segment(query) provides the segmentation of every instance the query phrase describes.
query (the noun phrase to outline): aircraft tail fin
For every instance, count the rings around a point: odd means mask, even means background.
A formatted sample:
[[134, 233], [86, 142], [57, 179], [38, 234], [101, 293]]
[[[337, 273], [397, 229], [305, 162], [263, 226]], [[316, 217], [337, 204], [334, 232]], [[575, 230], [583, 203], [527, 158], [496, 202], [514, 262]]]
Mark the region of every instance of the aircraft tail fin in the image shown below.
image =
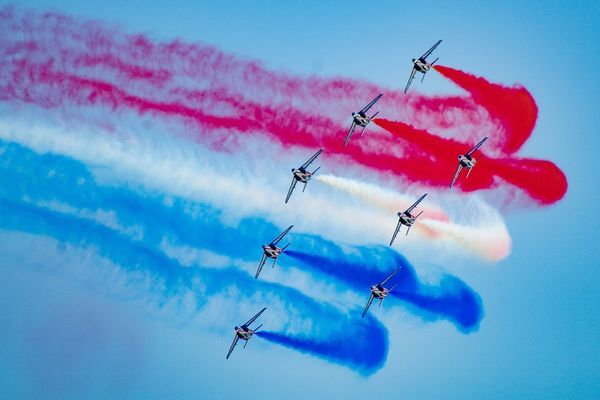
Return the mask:
[[304, 192], [306, 188], [307, 184], [307, 182], [305, 182], [303, 186], [302, 192]]
[[391, 287], [388, 292], [389, 293], [391, 293], [398, 285], [398, 283], [397, 283]]
[[419, 217], [423, 212], [423, 210], [415, 216], [415, 219]]
[[382, 299], [380, 299], [378, 306], [379, 307], [381, 307], [383, 301], [383, 297]]
[[289, 242], [289, 243], [285, 245], [282, 249], [282, 253], [285, 252], [286, 249], [290, 246], [291, 242]]
[[314, 175], [321, 167], [320, 166], [314, 170], [311, 174], [312, 175]]
[[423, 73], [421, 81], [421, 83], [423, 83], [425, 75], [427, 74], [425, 73]]
[[245, 341], [245, 343], [243, 347], [245, 349], [248, 343], [249, 339]]
[[371, 120], [376, 117], [379, 113], [381, 111], [378, 111], [370, 117], [369, 120]]
[[364, 132], [366, 128], [366, 125], [362, 128], [361, 133], [361, 138], [364, 134]]
[[263, 325], [264, 324], [260, 324], [256, 329], [255, 328], [253, 332], [256, 333]]
[[433, 66], [439, 59], [439, 57], [435, 59], [431, 64]]
[[412, 226], [413, 225], [409, 225], [407, 231], [406, 232], [406, 236], [407, 236]]

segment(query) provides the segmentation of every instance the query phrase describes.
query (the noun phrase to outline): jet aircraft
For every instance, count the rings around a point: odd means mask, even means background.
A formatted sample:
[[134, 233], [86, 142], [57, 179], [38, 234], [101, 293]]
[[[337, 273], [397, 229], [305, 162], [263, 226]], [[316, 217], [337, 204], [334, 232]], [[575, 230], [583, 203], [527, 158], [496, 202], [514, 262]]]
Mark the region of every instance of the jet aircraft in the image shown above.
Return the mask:
[[302, 191], [304, 192], [307, 184], [315, 173], [321, 168], [319, 167], [312, 172], [306, 170], [312, 162], [323, 152], [323, 148], [319, 149], [312, 157], [297, 169], [294, 168], [291, 170], [293, 174], [292, 181], [286, 197], [285, 203], [287, 203], [293, 192], [297, 183], [299, 182], [304, 184]]
[[226, 359], [229, 358], [237, 343], [239, 339], [245, 340], [244, 348], [245, 348], [250, 338], [261, 328], [263, 324], [259, 325], [256, 329], [251, 329], [249, 326], [266, 310], [266, 306], [248, 321], [244, 324], [240, 326], [235, 326], [235, 335], [232, 343], [227, 354]]
[[471, 171], [474, 167], [476, 163], [476, 159], [471, 155], [489, 138], [486, 136], [476, 145], [468, 152], [466, 154], [458, 156], [459, 164], [451, 183], [449, 188], [452, 188], [458, 177], [463, 167], [468, 169], [466, 178], [468, 178]]
[[361, 136], [364, 134], [366, 127], [371, 121], [379, 112], [379, 111], [369, 117], [366, 114], [369, 109], [384, 95], [380, 94], [366, 106], [357, 113], [352, 112], [353, 121], [350, 129], [344, 142], [344, 146], [346, 146], [352, 135], [357, 125], [362, 127]]
[[405, 89], [403, 93], [406, 93], [411, 83], [414, 78], [417, 71], [423, 74], [421, 82], [423, 82], [425, 75], [437, 61], [440, 58], [436, 58], [433, 62], [429, 63], [426, 59], [435, 49], [443, 40], [440, 40], [435, 44], [426, 52], [422, 56], [417, 59], [412, 58], [413, 67], [408, 81]]
[[390, 246], [392, 245], [402, 225], [406, 225], [408, 228], [406, 234], [407, 236], [411, 227], [414, 223], [417, 217], [421, 215], [423, 211], [416, 215], [411, 214], [412, 210], [427, 196], [427, 193], [422, 196], [411, 206], [403, 212], [398, 212], [397, 214], [399, 218], [397, 225], [390, 242]]
[[273, 259], [273, 267], [274, 267], [278, 258], [286, 249], [290, 244], [290, 242], [282, 248], [277, 246], [278, 242], [292, 229], [293, 225], [291, 225], [284, 231], [275, 239], [270, 243], [262, 246], [263, 250], [263, 254], [259, 264], [258, 269], [256, 273], [255, 278], [259, 278], [258, 277], [266, 261], [267, 257]]
[[387, 297], [390, 292], [398, 285], [396, 284], [389, 289], [388, 289], [383, 286], [398, 272], [398, 268], [387, 277], [381, 282], [376, 285], [370, 285], [371, 292], [370, 297], [368, 301], [362, 314], [363, 319], [372, 303], [376, 297], [379, 301], [379, 305], [380, 307], [385, 297]]

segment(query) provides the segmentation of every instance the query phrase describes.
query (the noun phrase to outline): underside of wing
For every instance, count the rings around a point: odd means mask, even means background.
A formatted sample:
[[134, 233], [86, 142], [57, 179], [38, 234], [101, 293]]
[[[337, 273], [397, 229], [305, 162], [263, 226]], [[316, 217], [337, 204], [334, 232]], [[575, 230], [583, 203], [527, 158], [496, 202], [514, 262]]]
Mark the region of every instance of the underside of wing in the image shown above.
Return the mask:
[[412, 212], [412, 210], [428, 195], [426, 194], [423, 195], [404, 212], [408, 213]]
[[259, 275], [263, 268], [266, 261], [267, 256], [263, 252], [263, 254], [260, 261], [255, 277], [255, 279], [257, 279]]
[[287, 203], [293, 192], [297, 183], [296, 177], [292, 176], [292, 181], [287, 194], [285, 201], [285, 203]]
[[422, 59], [426, 59], [435, 49], [442, 41], [443, 40], [440, 40], [434, 44], [431, 48], [420, 57]]
[[463, 167], [462, 168], [462, 164], [459, 163], [458, 167], [455, 173], [451, 183], [450, 188], [452, 188], [456, 181]]
[[231, 345], [227, 354], [226, 359], [228, 359], [229, 358], [237, 343], [239, 339], [238, 335], [236, 334]]
[[365, 318], [364, 317], [368, 311], [368, 310], [372, 303], [374, 299], [374, 297], [372, 293], [371, 293], [370, 297], [363, 311], [362, 316], [361, 318]]
[[284, 231], [276, 238], [275, 238], [271, 244], [275, 245], [290, 231], [293, 227], [293, 225], [292, 225], [289, 227]]
[[359, 112], [364, 113], [365, 113], [380, 99], [383, 95], [384, 94], [380, 94], [375, 98], [366, 106]]
[[483, 139], [469, 151], [466, 155], [470, 157], [488, 138], [489, 137], [486, 137]]
[[266, 309], [266, 307], [263, 308], [263, 309], [256, 314], [249, 320], [243, 325], [245, 325], [247, 326], [253, 323]]
[[352, 135], [356, 125], [357, 124], [353, 121], [350, 129], [344, 142], [344, 146], [346, 146], [350, 139]]
[[385, 285], [398, 271], [398, 269], [396, 269], [387, 277], [380, 283], [378, 284], [381, 286]]
[[413, 68], [409, 77], [407, 84], [405, 88], [404, 93], [406, 93], [410, 86], [415, 75], [416, 71], [416, 70], [413, 66]]
[[400, 218], [399, 220], [396, 227], [390, 242], [390, 245], [391, 247], [400, 229], [402, 224]]
[[312, 157], [303, 164], [301, 168], [307, 169], [306, 168], [323, 152], [323, 148], [322, 148], [316, 152]]

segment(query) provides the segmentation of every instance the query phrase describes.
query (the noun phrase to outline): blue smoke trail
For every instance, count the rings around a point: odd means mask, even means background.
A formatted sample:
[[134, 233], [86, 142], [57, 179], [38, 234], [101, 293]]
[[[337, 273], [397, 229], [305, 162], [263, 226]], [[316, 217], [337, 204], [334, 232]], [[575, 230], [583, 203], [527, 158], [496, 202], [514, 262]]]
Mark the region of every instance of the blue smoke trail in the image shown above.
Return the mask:
[[[368, 297], [370, 285], [381, 281], [396, 268], [401, 268], [393, 279], [399, 284], [391, 294], [412, 306], [414, 312], [427, 320], [446, 319], [453, 323], [461, 332], [468, 333], [477, 330], [483, 315], [483, 308], [480, 296], [459, 278], [449, 275], [444, 275], [436, 286], [420, 283], [413, 267], [406, 259], [389, 248], [384, 246], [360, 247], [347, 252], [334, 243], [305, 236], [298, 247], [307, 248], [307, 252], [289, 250], [285, 254], [296, 259], [318, 273], [333, 277], [353, 288], [364, 292]], [[314, 255], [318, 250], [323, 255]]]
[[[186, 229], [199, 228], [192, 222], [178, 227], [178, 222], [185, 220], [184, 213], [176, 212], [159, 201], [146, 198], [129, 191], [97, 186], [88, 170], [78, 162], [57, 155], [39, 155], [18, 145], [3, 145], [0, 141], [0, 148], [3, 152], [0, 161], [0, 228], [21, 231], [52, 237], [62, 242], [81, 247], [91, 247], [100, 255], [110, 260], [128, 272], [150, 273], [152, 277], [152, 294], [162, 305], [185, 291], [186, 295], [193, 293], [197, 310], [201, 310], [209, 297], [226, 296], [228, 287], [235, 284], [241, 296], [247, 298], [257, 295], [278, 298], [284, 303], [288, 315], [304, 315], [312, 320], [314, 330], [302, 337], [305, 342], [286, 342], [286, 346], [307, 352], [307, 343], [312, 345], [310, 353], [326, 360], [349, 367], [364, 375], [372, 374], [384, 364], [387, 354], [387, 330], [374, 320], [356, 325], [356, 319], [330, 305], [315, 301], [297, 290], [279, 284], [257, 281], [250, 275], [234, 268], [222, 270], [199, 268], [185, 268], [158, 249], [161, 239], [160, 230], [166, 227], [174, 233], [182, 229], [181, 236], [186, 236]], [[33, 201], [59, 199], [71, 205], [92, 209], [110, 206], [131, 222], [144, 223], [144, 236], [137, 239], [92, 220], [38, 206]], [[352, 341], [359, 349], [368, 348], [370, 352], [350, 354], [348, 347], [337, 350], [337, 332], [353, 332]], [[272, 333], [272, 342], [283, 344], [286, 333]], [[203, 293], [193, 292], [194, 284], [199, 279], [205, 284]], [[239, 233], [228, 239], [233, 243], [240, 238]], [[209, 220], [214, 217], [210, 213], [201, 217]], [[164, 226], [156, 225], [158, 221], [168, 223]], [[206, 237], [215, 236], [205, 230]]]
[[[144, 222], [144, 240], [150, 247], [159, 247], [165, 236], [192, 247], [199, 247], [219, 253], [225, 248], [231, 257], [258, 261], [261, 255], [260, 244], [255, 238], [262, 237], [267, 241], [279, 233], [279, 228], [261, 219], [245, 219], [235, 228], [225, 226], [220, 222], [221, 212], [205, 205], [194, 205], [194, 217], [184, 210], [191, 207], [188, 202], [176, 199], [171, 207], [166, 207], [163, 198], [110, 187], [97, 186], [94, 178], [85, 165], [65, 157], [50, 155], [40, 155], [16, 145], [7, 145], [4, 149], [1, 161], [4, 172], [0, 177], [0, 195], [17, 200], [27, 195], [32, 201], [49, 201], [58, 199], [78, 208], [93, 210], [107, 208], [117, 210], [121, 224], [135, 225]], [[461, 280], [449, 275], [444, 276], [436, 287], [419, 283], [413, 268], [406, 259], [388, 247], [380, 246], [371, 247], [354, 246], [350, 249], [344, 249], [335, 243], [313, 235], [299, 235], [292, 232], [290, 236], [294, 242], [294, 248], [307, 249], [302, 252], [290, 250], [286, 253], [310, 267], [313, 271], [330, 276], [361, 292], [368, 290], [368, 285], [381, 281], [382, 277], [397, 267], [403, 267], [397, 277], [399, 285], [393, 294], [412, 306], [409, 310], [428, 320], [444, 318], [454, 323], [463, 332], [475, 331], [484, 314], [479, 296]]]
[[[355, 318], [350, 326], [344, 326], [329, 333], [327, 337], [316, 337], [308, 335], [292, 335], [282, 332], [258, 331], [257, 335], [272, 342], [325, 359], [331, 362], [348, 366], [354, 370], [364, 375], [368, 375], [382, 367], [387, 355], [388, 344], [387, 331], [380, 322], [368, 315], [364, 320]], [[355, 337], [367, 337], [367, 340], [355, 341]], [[357, 316], [361, 310], [354, 310]]]

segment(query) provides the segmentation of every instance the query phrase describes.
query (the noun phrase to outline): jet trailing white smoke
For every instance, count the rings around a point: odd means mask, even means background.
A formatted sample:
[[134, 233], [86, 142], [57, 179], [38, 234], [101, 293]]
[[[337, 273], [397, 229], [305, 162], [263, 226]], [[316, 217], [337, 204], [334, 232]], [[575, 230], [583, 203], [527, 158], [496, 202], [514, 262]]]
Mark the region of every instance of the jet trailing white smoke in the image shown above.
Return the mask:
[[[476, 196], [453, 198], [448, 199], [443, 206], [435, 203], [435, 196], [430, 196], [417, 207], [424, 212], [413, 227], [411, 233], [417, 235], [420, 239], [452, 245], [490, 262], [498, 261], [509, 255], [511, 247], [511, 239], [505, 224], [500, 214], [492, 207]], [[390, 213], [390, 219], [394, 218], [397, 212], [407, 210], [419, 196], [420, 192], [413, 195], [402, 194], [375, 184], [340, 177], [332, 175], [318, 175], [316, 180], [358, 199], [366, 205]]]

